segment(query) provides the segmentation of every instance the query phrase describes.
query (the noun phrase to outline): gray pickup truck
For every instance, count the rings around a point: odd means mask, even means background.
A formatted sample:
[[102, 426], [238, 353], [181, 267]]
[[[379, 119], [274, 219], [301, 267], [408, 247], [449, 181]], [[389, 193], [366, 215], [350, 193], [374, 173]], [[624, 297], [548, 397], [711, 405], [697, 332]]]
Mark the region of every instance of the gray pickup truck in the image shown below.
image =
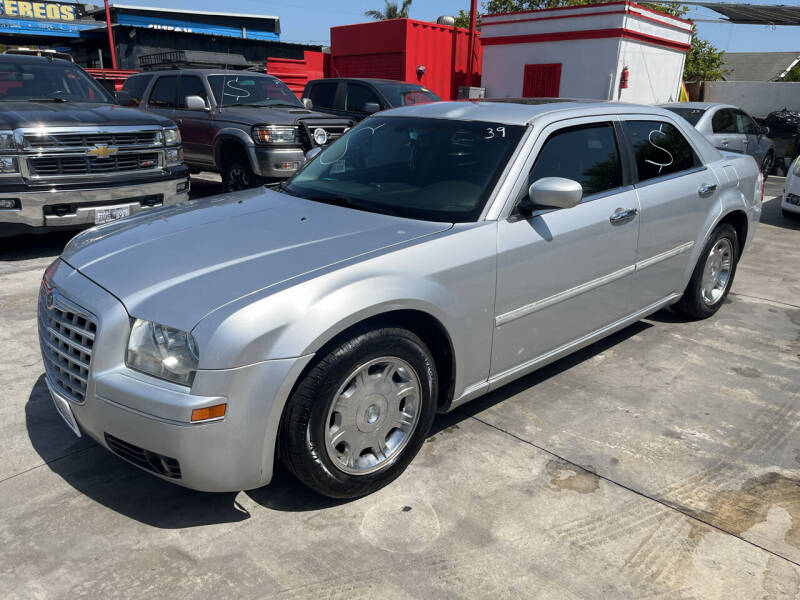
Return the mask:
[[224, 190], [235, 191], [290, 177], [304, 164], [306, 152], [314, 148], [326, 146], [340, 137], [354, 124], [351, 120], [312, 111], [294, 95], [283, 82], [272, 76], [255, 72], [218, 69], [183, 69], [150, 72], [134, 75], [127, 80], [119, 97], [121, 102], [174, 120], [179, 125], [183, 139], [186, 162], [194, 173], [204, 170], [221, 172]]
[[134, 214], [151, 207], [171, 204], [188, 199], [189, 184], [188, 169], [183, 163], [180, 133], [173, 122], [157, 115], [148, 115], [122, 106], [86, 72], [68, 61], [51, 57], [15, 55], [0, 55], [0, 237], [23, 233], [75, 228], [97, 224]]

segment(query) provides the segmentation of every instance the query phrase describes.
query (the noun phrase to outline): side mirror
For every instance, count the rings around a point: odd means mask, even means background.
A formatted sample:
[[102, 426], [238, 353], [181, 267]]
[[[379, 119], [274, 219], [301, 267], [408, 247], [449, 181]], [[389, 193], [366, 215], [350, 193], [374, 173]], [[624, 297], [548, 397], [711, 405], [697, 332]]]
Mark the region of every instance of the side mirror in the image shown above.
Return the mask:
[[322, 148], [318, 147], [314, 147], [305, 154], [306, 160], [309, 162], [315, 158], [321, 151], [322, 153]]
[[119, 104], [123, 106], [134, 106], [136, 105], [129, 91], [121, 90], [114, 93], [116, 99]]
[[380, 104], [375, 102], [366, 102], [363, 107], [363, 112], [369, 114], [373, 114], [380, 111]]
[[583, 190], [581, 184], [576, 181], [559, 177], [546, 177], [537, 180], [529, 186], [529, 198], [536, 207], [564, 209], [573, 207], [579, 204], [583, 197]]
[[309, 110], [313, 109], [313, 103], [311, 99], [306, 97], [305, 97], [303, 98], [302, 99], [302, 103], [305, 108]]
[[205, 101], [202, 97], [195, 95], [185, 96], [184, 103], [186, 110], [200, 111], [204, 111], [208, 109]]

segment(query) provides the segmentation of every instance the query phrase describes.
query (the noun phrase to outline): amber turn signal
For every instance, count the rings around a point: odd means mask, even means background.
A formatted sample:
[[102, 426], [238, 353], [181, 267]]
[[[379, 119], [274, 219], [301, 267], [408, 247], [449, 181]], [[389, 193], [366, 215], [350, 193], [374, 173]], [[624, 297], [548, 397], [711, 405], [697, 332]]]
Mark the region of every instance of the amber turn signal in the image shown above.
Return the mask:
[[194, 422], [203, 421], [223, 417], [226, 412], [226, 404], [222, 403], [214, 406], [196, 409], [192, 410], [191, 417], [191, 421]]

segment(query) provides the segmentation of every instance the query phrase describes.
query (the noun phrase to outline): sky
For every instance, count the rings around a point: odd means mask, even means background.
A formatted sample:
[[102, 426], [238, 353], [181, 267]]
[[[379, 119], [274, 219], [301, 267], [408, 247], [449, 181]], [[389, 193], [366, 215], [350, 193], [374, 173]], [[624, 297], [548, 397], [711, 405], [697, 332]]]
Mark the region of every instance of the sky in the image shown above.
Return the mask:
[[[224, 11], [224, 5], [234, 12], [280, 16], [283, 41], [301, 42], [328, 45], [330, 26], [356, 23], [368, 20], [362, 15], [366, 9], [383, 9], [383, 0], [238, 0], [234, 3], [222, 3], [218, 0], [123, 0], [120, 4], [129, 4], [215, 11]], [[800, 51], [800, 27], [775, 27], [698, 22], [699, 35], [713, 43], [718, 49], [731, 52], [754, 51]], [[411, 18], [433, 22], [440, 15], [457, 14], [459, 9], [469, 10], [469, 0], [414, 0], [410, 13]], [[718, 13], [702, 8], [693, 8], [687, 18], [704, 20], [722, 18]], [[756, 0], [753, 4], [779, 4], [800, 6], [800, 0]], [[97, 5], [102, 3], [98, 0], [93, 0]]]

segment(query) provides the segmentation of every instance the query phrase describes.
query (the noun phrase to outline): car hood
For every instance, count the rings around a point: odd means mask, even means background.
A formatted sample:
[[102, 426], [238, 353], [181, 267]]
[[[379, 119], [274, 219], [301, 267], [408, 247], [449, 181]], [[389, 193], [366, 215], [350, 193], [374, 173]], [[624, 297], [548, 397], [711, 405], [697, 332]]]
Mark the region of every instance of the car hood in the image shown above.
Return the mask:
[[167, 119], [134, 109], [113, 104], [100, 104], [73, 102], [59, 102], [14, 101], [10, 102], [0, 102], [0, 127], [8, 129], [42, 125], [51, 126], [134, 125], [155, 125], [168, 126], [173, 124]]
[[237, 107], [220, 107], [217, 118], [249, 125], [266, 124], [297, 124], [300, 120], [311, 119], [318, 119], [333, 122], [350, 122], [347, 119], [306, 109], [301, 107], [294, 108], [248, 107]]
[[61, 259], [114, 295], [123, 303], [131, 316], [152, 320], [188, 331], [211, 312], [244, 296], [322, 269], [343, 261], [451, 228], [452, 224], [418, 221], [319, 203], [260, 188], [146, 212], [125, 220], [91, 229], [79, 235], [67, 245]]

